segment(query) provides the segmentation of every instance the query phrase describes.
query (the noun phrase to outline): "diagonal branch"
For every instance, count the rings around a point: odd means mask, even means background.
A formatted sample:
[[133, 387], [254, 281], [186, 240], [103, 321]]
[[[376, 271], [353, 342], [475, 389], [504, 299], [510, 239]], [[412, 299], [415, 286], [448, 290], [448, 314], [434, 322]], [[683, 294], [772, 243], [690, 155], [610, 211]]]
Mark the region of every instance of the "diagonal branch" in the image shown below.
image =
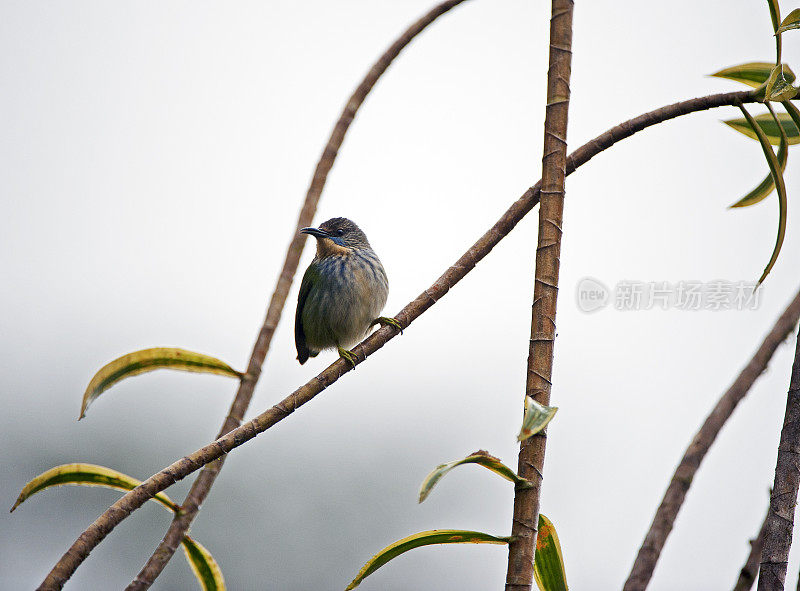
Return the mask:
[[764, 591], [783, 590], [792, 540], [792, 532], [800, 482], [800, 332], [798, 332], [796, 349], [787, 398], [786, 410], [779, 444], [775, 475], [769, 510], [765, 526], [766, 530], [757, 590]]
[[[327, 176], [333, 165], [348, 129], [361, 105], [375, 84], [392, 62], [413, 39], [440, 16], [465, 0], [449, 0], [439, 4], [410, 26], [384, 53], [371, 68], [348, 100], [334, 128], [319, 160], [298, 219], [296, 231], [290, 244], [269, 305], [265, 321], [260, 331], [253, 349], [246, 376], [241, 382], [229, 412], [218, 434], [218, 438], [239, 426], [248, 407], [261, 372], [261, 368], [280, 318], [299, 263], [306, 235], [298, 233], [300, 229], [311, 225]], [[162, 541], [137, 576], [127, 587], [127, 591], [139, 591], [149, 588], [174, 554], [200, 509], [224, 463], [223, 456], [204, 468], [193, 484], [179, 512], [175, 516]]]
[[[529, 396], [544, 406], [549, 405], [550, 399], [556, 325], [556, 309], [558, 290], [566, 170], [568, 113], [570, 90], [573, 0], [552, 0], [550, 28], [550, 44], [546, 110], [542, 167], [541, 195], [535, 268], [535, 278], [525, 397]], [[529, 591], [532, 585], [535, 547], [546, 442], [545, 430], [521, 442], [518, 464], [518, 474], [532, 483], [532, 488], [515, 488], [512, 529], [505, 589], [509, 591], [522, 590]]]
[[[278, 404], [246, 423], [150, 477], [139, 486], [123, 496], [100, 516], [83, 532], [52, 569], [40, 586], [41, 590], [60, 589], [96, 545], [124, 519], [160, 491], [241, 445], [286, 417], [344, 375], [350, 367], [346, 361], [338, 360]], [[501, 241], [538, 202], [540, 187], [538, 183], [525, 192], [477, 242], [430, 287], [406, 306], [396, 317], [402, 326], [406, 327], [440, 299]], [[613, 144], [651, 126], [692, 112], [756, 101], [749, 91], [739, 91], [705, 96], [665, 106], [615, 126], [575, 151], [567, 160], [566, 171], [570, 173]], [[396, 329], [387, 326], [378, 330], [353, 349], [359, 360], [364, 360], [396, 335]]]
[[766, 516], [757, 535], [754, 539], [750, 540], [751, 549], [745, 564], [741, 570], [733, 591], [750, 591], [758, 573], [759, 565], [764, 542], [764, 538], [766, 534], [766, 523], [767, 521]]
[[724, 425], [755, 382], [763, 373], [777, 348], [790, 334], [800, 319], [800, 292], [798, 292], [771, 329], [754, 355], [720, 399], [692, 440], [675, 471], [635, 560], [623, 591], [644, 591], [649, 583], [658, 560], [694, 477], [702, 461]]

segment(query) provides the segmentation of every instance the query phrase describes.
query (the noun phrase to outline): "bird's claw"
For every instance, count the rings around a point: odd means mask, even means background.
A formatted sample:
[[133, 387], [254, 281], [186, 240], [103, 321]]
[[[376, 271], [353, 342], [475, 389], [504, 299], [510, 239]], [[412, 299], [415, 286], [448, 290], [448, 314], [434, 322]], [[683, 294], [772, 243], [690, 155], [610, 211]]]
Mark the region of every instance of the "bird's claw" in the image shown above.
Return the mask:
[[402, 336], [403, 332], [403, 328], [401, 324], [395, 318], [389, 317], [385, 317], [381, 316], [374, 321], [373, 324], [379, 324], [382, 326], [391, 326], [395, 328], [399, 331]]
[[338, 346], [337, 348], [340, 357], [348, 362], [352, 365], [353, 369], [355, 369], [358, 359], [356, 355], [351, 351]]

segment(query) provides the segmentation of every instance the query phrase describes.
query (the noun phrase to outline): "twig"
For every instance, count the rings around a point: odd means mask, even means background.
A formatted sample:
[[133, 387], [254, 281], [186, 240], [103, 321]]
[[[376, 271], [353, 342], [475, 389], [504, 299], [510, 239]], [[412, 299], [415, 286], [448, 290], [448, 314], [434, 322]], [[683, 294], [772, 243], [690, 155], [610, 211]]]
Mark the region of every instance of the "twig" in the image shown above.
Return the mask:
[[[273, 335], [282, 313], [305, 243], [306, 235], [298, 233], [300, 229], [311, 225], [325, 183], [349, 127], [361, 105], [375, 84], [391, 63], [410, 42], [415, 37], [440, 16], [465, 0], [449, 0], [439, 4], [414, 23], [394, 42], [374, 64], [348, 100], [334, 128], [319, 160], [298, 219], [297, 226], [287, 252], [283, 268], [279, 274], [275, 290], [271, 299], [265, 320], [254, 347], [248, 367], [247, 378], [242, 381], [228, 414], [219, 433], [218, 438], [239, 426], [248, 407]], [[193, 484], [179, 512], [175, 516], [165, 536], [138, 575], [127, 587], [127, 591], [141, 591], [149, 588], [175, 553], [208, 494], [225, 460], [223, 456], [205, 467]]]
[[690, 443], [674, 473], [643, 542], [622, 591], [643, 591], [649, 583], [658, 560], [694, 477], [703, 459], [725, 423], [757, 379], [764, 371], [778, 346], [787, 338], [800, 318], [800, 293], [799, 291], [764, 339], [761, 345], [733, 383], [722, 396]]
[[784, 420], [780, 440], [773, 487], [768, 514], [757, 591], [772, 591], [783, 590], [791, 545], [794, 517], [800, 484], [800, 332], [798, 332], [795, 356], [793, 364]]
[[[550, 43], [546, 110], [542, 164], [542, 183], [535, 268], [535, 277], [525, 397], [530, 396], [542, 405], [549, 405], [553, 362], [564, 199], [566, 170], [568, 113], [570, 90], [573, 0], [551, 0]], [[532, 487], [515, 489], [512, 529], [505, 591], [530, 590], [533, 580], [533, 568], [546, 441], [545, 430], [521, 442], [518, 463], [518, 473], [532, 483]]]
[[758, 573], [759, 565], [766, 532], [766, 525], [767, 517], [765, 516], [760, 529], [756, 537], [749, 542], [751, 547], [748, 557], [745, 564], [741, 570], [733, 591], [750, 591]]
[[[115, 526], [157, 493], [256, 436], [284, 418], [344, 375], [351, 366], [346, 362], [338, 360], [306, 384], [265, 412], [213, 442], [176, 462], [144, 481], [140, 486], [124, 495], [101, 515], [78, 538], [52, 569], [38, 589], [60, 589], [91, 551]], [[538, 202], [540, 182], [525, 192], [477, 242], [431, 286], [395, 316], [405, 328], [440, 299], [501, 241]], [[689, 113], [717, 107], [757, 101], [748, 90], [705, 96], [665, 106], [625, 122], [609, 130], [575, 151], [566, 162], [567, 175], [613, 144], [655, 124]], [[396, 335], [396, 329], [383, 326], [355, 348], [354, 352], [361, 362]]]

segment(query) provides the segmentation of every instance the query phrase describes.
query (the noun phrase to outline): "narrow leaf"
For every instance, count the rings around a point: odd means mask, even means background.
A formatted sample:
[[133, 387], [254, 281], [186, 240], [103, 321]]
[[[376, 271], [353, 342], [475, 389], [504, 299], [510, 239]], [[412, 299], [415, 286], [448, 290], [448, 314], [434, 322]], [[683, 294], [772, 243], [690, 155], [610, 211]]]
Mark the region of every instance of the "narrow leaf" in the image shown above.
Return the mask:
[[543, 430], [555, 415], [558, 410], [558, 407], [550, 407], [542, 405], [529, 396], [525, 396], [525, 408], [522, 427], [517, 439], [522, 441]]
[[[34, 494], [51, 487], [65, 485], [97, 486], [125, 491], [131, 491], [142, 482], [117, 471], [98, 465], [78, 463], [60, 465], [48, 470], [33, 479], [24, 486], [11, 510], [13, 512], [21, 503]], [[175, 503], [164, 493], [160, 492], [153, 499], [168, 509], [174, 511], [179, 510], [179, 506]]]
[[368, 561], [345, 590], [348, 591], [354, 589], [368, 576], [392, 559], [410, 550], [423, 546], [435, 544], [484, 543], [499, 544], [507, 544], [511, 538], [493, 536], [482, 532], [463, 530], [429, 530], [406, 537], [386, 547]]
[[561, 546], [554, 526], [548, 518], [540, 513], [538, 523], [538, 529], [534, 562], [534, 578], [540, 591], [564, 591], [568, 590]]
[[[24, 486], [15, 504], [11, 509], [12, 512], [29, 497], [48, 488], [65, 485], [95, 486], [125, 491], [130, 491], [137, 487], [141, 481], [107, 467], [90, 464], [75, 463], [54, 467], [39, 475]], [[199, 543], [186, 535], [182, 542], [187, 561], [204, 591], [225, 591], [224, 579], [218, 564], [208, 550]], [[174, 513], [180, 512], [180, 507], [163, 492], [159, 492], [151, 499]]]
[[796, 96], [797, 90], [789, 83], [784, 74], [783, 69], [783, 65], [779, 64], [774, 67], [766, 83], [764, 91], [764, 102], [788, 100]]
[[776, 31], [776, 35], [782, 33], [788, 30], [796, 29], [800, 28], [800, 9], [795, 9], [782, 21], [780, 25]]
[[433, 471], [428, 474], [422, 483], [419, 493], [419, 503], [424, 501], [441, 478], [452, 469], [460, 465], [472, 463], [480, 465], [523, 488], [529, 488], [533, 485], [528, 480], [518, 476], [514, 470], [504, 464], [497, 458], [492, 456], [487, 452], [483, 450], [479, 450], [462, 459], [437, 466]]
[[[766, 83], [776, 64], [764, 62], [751, 62], [723, 69], [710, 76], [733, 80], [747, 85], [756, 88]], [[794, 82], [796, 78], [794, 73], [787, 65], [783, 65], [783, 71], [785, 79], [789, 82]]]
[[781, 35], [778, 31], [781, 22], [779, 5], [778, 0], [767, 0], [776, 40], [776, 64], [780, 63], [781, 59], [781, 54], [782, 44]]
[[80, 417], [84, 417], [89, 406], [100, 394], [121, 380], [133, 376], [159, 369], [172, 369], [193, 372], [208, 373], [240, 378], [244, 375], [222, 361], [210, 356], [177, 348], [167, 348], [163, 347], [142, 350], [124, 355], [107, 364], [97, 372], [90, 382], [85, 392], [82, 403]]
[[[758, 186], [738, 201], [730, 206], [730, 208], [740, 208], [753, 205], [761, 201], [771, 194], [775, 187], [771, 173], [769, 173]], [[779, 146], [777, 158], [782, 172], [785, 171], [786, 164], [788, 159], [788, 141], [785, 141], [785, 134], [782, 138]]]
[[189, 536], [187, 534], [182, 542], [185, 555], [192, 570], [201, 586], [204, 591], [224, 591], [226, 587], [220, 567], [207, 549]]
[[[769, 261], [758, 281], [758, 286], [764, 281], [776, 262], [782, 246], [785, 235], [787, 211], [787, 195], [784, 181], [777, 158], [772, 149], [766, 136], [754, 119], [743, 106], [739, 105], [748, 122], [757, 135], [771, 172], [779, 196], [779, 224], [775, 246]], [[783, 129], [782, 125], [777, 124], [778, 118], [769, 106], [778, 128]]]
[[[793, 145], [800, 143], [800, 128], [790, 115], [782, 113], [778, 114], [777, 118], [780, 124], [776, 123], [775, 119], [768, 112], [757, 116], [753, 118], [767, 138], [770, 144], [775, 145], [779, 145], [781, 138], [780, 130], [783, 129], [788, 139], [788, 144]], [[733, 129], [753, 139], [758, 140], [758, 136], [745, 118], [739, 118], [724, 121], [722, 122]]]

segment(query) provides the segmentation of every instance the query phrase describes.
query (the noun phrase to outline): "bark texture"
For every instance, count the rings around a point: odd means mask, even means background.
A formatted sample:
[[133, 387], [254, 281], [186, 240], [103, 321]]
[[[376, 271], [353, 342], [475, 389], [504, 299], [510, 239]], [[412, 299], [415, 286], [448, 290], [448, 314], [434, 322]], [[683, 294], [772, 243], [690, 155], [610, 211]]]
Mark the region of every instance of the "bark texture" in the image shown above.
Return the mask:
[[774, 482], [767, 519], [757, 591], [775, 591], [784, 589], [789, 553], [791, 547], [794, 518], [800, 482], [800, 332], [798, 332], [796, 349], [788, 393], [784, 422], [780, 439]]
[[[348, 100], [333, 130], [317, 165], [298, 219], [297, 225], [267, 311], [266, 318], [254, 345], [245, 379], [241, 383], [229, 412], [217, 437], [217, 439], [240, 425], [250, 402], [275, 330], [279, 321], [299, 263], [306, 237], [299, 233], [300, 229], [311, 225], [329, 172], [332, 168], [346, 134], [358, 110], [373, 87], [392, 62], [413, 39], [440, 16], [465, 0], [448, 0], [437, 5], [407, 29], [383, 54], [372, 67]], [[181, 512], [175, 515], [165, 536], [138, 575], [127, 587], [127, 591], [141, 591], [150, 587], [174, 554], [199, 511], [224, 463], [223, 456], [203, 468], [183, 503]]]
[[694, 477], [702, 461], [727, 420], [755, 382], [765, 370], [776, 349], [791, 333], [800, 318], [800, 291], [778, 319], [754, 355], [715, 406], [690, 443], [675, 471], [635, 560], [623, 591], [643, 591], [649, 583], [658, 560]]
[[749, 591], [752, 587], [757, 577], [766, 531], [766, 516], [755, 539], [750, 540], [751, 549], [745, 564], [741, 570], [733, 591]]
[[[567, 152], [567, 132], [570, 89], [573, 0], [552, 0], [550, 28], [550, 45], [539, 218], [531, 333], [527, 369], [526, 394], [545, 406], [549, 406], [552, 374], [556, 318]], [[531, 590], [539, 508], [545, 453], [546, 435], [543, 431], [521, 442], [517, 473], [534, 484], [530, 489], [516, 489], [506, 583], [506, 591]]]
[[[171, 465], [144, 481], [140, 486], [124, 495], [92, 523], [79, 537], [56, 564], [39, 587], [43, 590], [60, 589], [93, 549], [125, 518], [159, 492], [249, 440], [292, 413], [346, 373], [350, 366], [342, 360], [338, 360], [306, 384], [257, 417]], [[404, 328], [432, 306], [482, 260], [517, 224], [539, 201], [540, 182], [525, 192], [477, 242], [430, 287], [404, 308], [396, 317]], [[665, 106], [622, 123], [595, 138], [574, 152], [567, 161], [566, 169], [569, 174], [615, 143], [651, 126], [682, 115], [716, 107], [757, 101], [748, 90], [705, 96]], [[353, 349], [361, 363], [397, 334], [392, 327], [383, 327]]]

